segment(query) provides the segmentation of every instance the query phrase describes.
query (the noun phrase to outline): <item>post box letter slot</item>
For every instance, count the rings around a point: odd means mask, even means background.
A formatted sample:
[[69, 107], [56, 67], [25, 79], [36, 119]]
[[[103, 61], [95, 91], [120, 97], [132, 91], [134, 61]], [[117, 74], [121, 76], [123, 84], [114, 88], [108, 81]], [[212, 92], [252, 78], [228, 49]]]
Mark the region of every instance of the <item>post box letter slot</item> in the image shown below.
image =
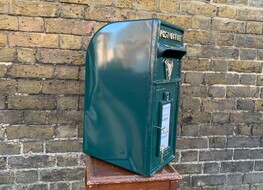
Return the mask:
[[185, 48], [181, 47], [181, 48], [172, 47], [159, 43], [158, 46], [158, 57], [163, 57], [176, 58], [181, 59], [186, 53], [186, 52]]

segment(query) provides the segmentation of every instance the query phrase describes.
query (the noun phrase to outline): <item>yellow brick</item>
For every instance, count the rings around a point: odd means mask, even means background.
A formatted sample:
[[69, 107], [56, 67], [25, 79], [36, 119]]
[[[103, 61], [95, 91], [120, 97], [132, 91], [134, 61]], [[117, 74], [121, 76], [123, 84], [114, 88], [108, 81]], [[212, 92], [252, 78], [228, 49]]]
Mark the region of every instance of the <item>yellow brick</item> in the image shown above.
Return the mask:
[[78, 106], [78, 97], [72, 96], [74, 97], [68, 96], [59, 96], [61, 97], [57, 97], [57, 105], [58, 109], [64, 110], [65, 109], [70, 109], [77, 110]]
[[70, 81], [58, 80], [54, 81], [48, 80], [42, 82], [43, 87], [42, 88], [42, 93], [47, 94], [83, 94], [84, 92], [84, 90], [82, 88], [82, 86], [83, 82], [77, 81]]
[[135, 9], [144, 10], [148, 10], [153, 11], [157, 10], [158, 1], [156, 0], [146, 0], [148, 1], [135, 0], [133, 3], [133, 5]]
[[160, 8], [161, 12], [168, 12], [175, 13], [177, 10], [177, 6], [178, 8], [176, 1], [177, 0], [160, 0]]
[[247, 22], [247, 31], [246, 31], [247, 33], [256, 34], [262, 34], [262, 27], [263, 29], [262, 24], [261, 22]]
[[43, 31], [43, 20], [42, 18], [30, 17], [19, 17], [19, 30], [24, 31]]
[[243, 7], [245, 8], [241, 7], [243, 8], [237, 9], [237, 18], [243, 20], [248, 20], [263, 21], [263, 9], [261, 8], [262, 9], [254, 8], [249, 8]]
[[0, 0], [0, 13], [7, 13], [8, 3], [8, 1], [6, 0]]
[[[6, 129], [6, 134], [8, 139], [35, 139], [33, 140], [40, 139], [49, 139], [53, 138], [54, 132], [54, 127], [52, 126], [48, 126], [36, 125], [32, 126], [22, 125], [12, 125]], [[23, 100], [22, 98], [21, 100]]]
[[4, 33], [0, 33], [0, 47], [3, 47], [7, 45], [7, 35]]
[[57, 6], [59, 6], [55, 3], [49, 2], [29, 1], [15, 0], [12, 0], [12, 2], [10, 8], [10, 12], [13, 14], [21, 15], [34, 16], [54, 17], [56, 16], [57, 12]]
[[255, 101], [254, 105], [255, 103], [254, 107], [255, 111], [263, 111], [263, 101], [261, 100], [255, 100]]
[[65, 35], [60, 35], [60, 47], [63, 49], [81, 49], [82, 45], [82, 38], [81, 36]]
[[220, 46], [233, 46], [235, 41], [234, 42], [235, 36], [236, 35], [229, 33], [221, 33], [217, 35], [217, 45]]
[[78, 79], [79, 67], [75, 66], [57, 66], [55, 72], [55, 76], [59, 78], [60, 79]]
[[15, 54], [16, 52], [14, 48], [0, 48], [0, 62], [11, 62], [15, 60]]
[[14, 94], [16, 91], [16, 80], [0, 80], [0, 94], [6, 94], [4, 95], [9, 94]]
[[0, 15], [0, 29], [3, 30], [17, 30], [18, 28], [18, 21], [17, 17], [11, 16]]
[[17, 50], [17, 58], [19, 62], [25, 63], [29, 63], [33, 64], [36, 63], [36, 58], [38, 55], [36, 51], [37, 50], [32, 49], [20, 48], [18, 49]]
[[13, 77], [22, 77], [29, 78], [27, 77], [34, 78], [52, 78], [54, 74], [54, 68], [53, 66], [41, 65], [17, 65], [15, 64], [11, 66], [8, 72], [9, 75]]
[[228, 70], [230, 71], [246, 73], [261, 73], [262, 69], [262, 64], [261, 62], [249, 61], [245, 61], [241, 60], [243, 61], [229, 61], [228, 64]]
[[[81, 96], [79, 98], [79, 108], [80, 110], [84, 110], [84, 98], [85, 97]], [[82, 136], [82, 135], [81, 134], [81, 136]]]
[[[85, 49], [86, 50], [89, 44], [91, 37], [89, 36], [83, 36], [82, 43], [83, 49]], [[96, 25], [95, 23], [95, 27], [96, 29]]]
[[66, 18], [83, 18], [84, 14], [84, 10], [83, 6], [79, 5], [66, 4], [62, 4], [60, 8], [60, 16]]
[[32, 80], [18, 80], [18, 93], [34, 94], [39, 93], [41, 90], [41, 83], [40, 81]]
[[108, 23], [104, 22], [96, 22], [94, 26], [94, 33], [98, 31], [100, 29], [105, 25]]
[[228, 3], [228, 0], [213, 0], [213, 2], [218, 3]]
[[153, 13], [146, 11], [138, 11], [136, 14], [136, 19], [142, 19], [153, 18]]
[[122, 8], [132, 8], [133, 6], [133, 0], [117, 0], [117, 5], [116, 3], [117, 7]]
[[192, 31], [186, 31], [184, 38], [185, 42], [191, 44], [200, 44], [204, 45], [213, 44], [215, 43], [215, 39], [211, 32]]
[[92, 0], [60, 0], [60, 2], [70, 3], [83, 4], [90, 5], [91, 1]]
[[0, 77], [4, 77], [6, 72], [6, 65], [1, 65], [0, 63]]
[[89, 21], [84, 21], [68, 19], [47, 19], [46, 22], [46, 32], [57, 33], [67, 34], [86, 35], [91, 35], [93, 31], [94, 27], [94, 26], [93, 22]]
[[126, 20], [135, 20], [136, 18], [136, 11], [134, 10], [122, 9], [118, 9], [117, 8], [115, 17], [112, 18], [113, 21]]
[[[136, 17], [136, 11], [134, 10], [128, 10], [126, 14], [128, 19], [134, 20]], [[117, 11], [117, 15], [120, 10], [119, 8]]]
[[174, 24], [181, 26], [185, 28], [190, 28], [191, 26], [191, 17], [178, 16], [176, 17], [172, 17], [171, 22]]
[[81, 67], [79, 77], [80, 80], [85, 80], [85, 67]]
[[44, 63], [57, 64], [68, 64], [77, 65], [81, 65], [85, 64], [85, 56], [86, 52], [84, 51], [79, 51], [61, 50], [47, 49], [43, 49], [39, 51], [40, 55], [39, 61]]
[[219, 17], [234, 18], [236, 15], [236, 9], [232, 7], [228, 6], [220, 6], [218, 9], [218, 15]]
[[50, 34], [29, 33], [28, 33], [10, 33], [9, 36], [9, 45], [11, 46], [30, 47], [41, 47], [54, 48], [58, 47], [58, 35]]
[[[46, 122], [47, 112], [43, 111], [39, 111], [27, 110], [28, 111], [24, 111], [24, 119], [25, 123], [30, 124], [45, 124]], [[24, 147], [25, 149], [25, 146]]]
[[218, 31], [229, 32], [244, 33], [245, 31], [245, 23], [246, 22], [233, 20], [220, 18], [214, 18], [216, 19], [212, 19], [212, 23], [211, 28], [214, 30]]
[[187, 1], [189, 2], [181, 2], [180, 7], [180, 11], [185, 14], [196, 15], [200, 15], [207, 16], [211, 17], [216, 15], [216, 13], [217, 7], [211, 4], [210, 4], [199, 2]]
[[[183, 59], [183, 62], [182, 67], [183, 65], [183, 70], [198, 71], [207, 71], [209, 68], [209, 60], [207, 59], [202, 59], [199, 58], [195, 59]], [[190, 49], [188, 48], [187, 48], [188, 50]]]
[[187, 56], [190, 57], [201, 57], [202, 55], [203, 50], [202, 46], [187, 46]]
[[[250, 0], [230, 0], [227, 2], [232, 3], [238, 5], [248, 5], [248, 1]], [[259, 1], [257, 0], [251, 0], [254, 1]], [[262, 0], [258, 0], [260, 1]], [[251, 3], [250, 2], [250, 4], [251, 4]]]
[[95, 3], [97, 5], [112, 5], [113, 4], [112, 0], [96, 0]]
[[193, 16], [192, 19], [192, 28], [197, 29], [202, 29], [202, 30], [206, 29], [208, 30], [210, 26], [210, 20], [212, 20], [208, 17], [202, 16]]
[[189, 16], [170, 16], [162, 15], [158, 15], [158, 17], [165, 19], [163, 20], [167, 20], [167, 21], [180, 26], [184, 28], [190, 28], [191, 26], [191, 17]]
[[85, 14], [85, 18], [87, 19], [103, 21], [111, 21], [115, 19], [116, 17], [116, 9], [115, 9], [111, 7], [91, 7], [87, 9], [86, 8]]
[[8, 108], [11, 109], [54, 109], [55, 107], [55, 101], [54, 97], [45, 95], [38, 96], [36, 95], [31, 95], [27, 96], [9, 96], [8, 99]]

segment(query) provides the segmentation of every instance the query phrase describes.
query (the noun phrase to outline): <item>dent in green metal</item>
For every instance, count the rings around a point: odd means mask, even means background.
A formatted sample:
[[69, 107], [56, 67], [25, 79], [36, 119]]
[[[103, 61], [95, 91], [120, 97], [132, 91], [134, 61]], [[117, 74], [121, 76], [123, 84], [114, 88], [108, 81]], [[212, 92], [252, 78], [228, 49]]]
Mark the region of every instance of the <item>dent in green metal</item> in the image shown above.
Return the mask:
[[[157, 172], [158, 170], [174, 158], [175, 154], [176, 124], [177, 120], [180, 73], [180, 60], [183, 54], [178, 52], [185, 52], [181, 42], [173, 43], [164, 39], [159, 39], [159, 32], [162, 25], [171, 31], [183, 35], [182, 29], [157, 19], [148, 19], [146, 20], [127, 21], [111, 23], [105, 26], [94, 35], [87, 49], [86, 64], [86, 75], [84, 117], [83, 149], [84, 153], [88, 154], [145, 176], [150, 176]], [[158, 146], [157, 129], [153, 127], [160, 124], [160, 104], [163, 100], [163, 93], [171, 91], [172, 110], [169, 143], [169, 150], [165, 150], [164, 161], [160, 163], [160, 156], [156, 156], [157, 144]], [[173, 59], [175, 66], [169, 82], [166, 80], [163, 61], [165, 56]], [[160, 46], [165, 46], [166, 50], [160, 50]]]

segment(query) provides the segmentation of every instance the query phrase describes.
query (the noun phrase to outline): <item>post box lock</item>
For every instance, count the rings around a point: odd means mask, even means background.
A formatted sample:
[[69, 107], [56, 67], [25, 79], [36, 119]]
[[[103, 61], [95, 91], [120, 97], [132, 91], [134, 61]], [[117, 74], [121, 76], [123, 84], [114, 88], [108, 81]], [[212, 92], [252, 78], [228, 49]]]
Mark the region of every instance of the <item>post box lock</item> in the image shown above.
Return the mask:
[[145, 176], [150, 176], [154, 174], [175, 158], [176, 146], [176, 134], [179, 100], [179, 94], [181, 66], [181, 59], [186, 52], [183, 45], [183, 38], [184, 30], [176, 25], [157, 19], [146, 19], [142, 20], [125, 21], [109, 23], [96, 32], [90, 41], [87, 51], [86, 60], [86, 69], [84, 115], [83, 140], [83, 149], [84, 153]]
[[164, 95], [164, 99], [165, 101], [169, 101], [170, 99], [170, 97], [171, 93], [169, 92], [165, 92]]

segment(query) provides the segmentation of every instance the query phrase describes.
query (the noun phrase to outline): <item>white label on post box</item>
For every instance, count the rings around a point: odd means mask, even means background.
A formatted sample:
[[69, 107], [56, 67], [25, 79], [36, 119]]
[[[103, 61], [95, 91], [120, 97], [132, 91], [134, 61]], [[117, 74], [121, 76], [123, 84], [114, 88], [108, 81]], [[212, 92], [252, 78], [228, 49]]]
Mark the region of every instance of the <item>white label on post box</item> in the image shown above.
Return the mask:
[[170, 121], [171, 105], [171, 103], [166, 104], [162, 105], [162, 115], [161, 132], [161, 140], [160, 147], [161, 151], [162, 151], [168, 147], [169, 143], [169, 135]]

